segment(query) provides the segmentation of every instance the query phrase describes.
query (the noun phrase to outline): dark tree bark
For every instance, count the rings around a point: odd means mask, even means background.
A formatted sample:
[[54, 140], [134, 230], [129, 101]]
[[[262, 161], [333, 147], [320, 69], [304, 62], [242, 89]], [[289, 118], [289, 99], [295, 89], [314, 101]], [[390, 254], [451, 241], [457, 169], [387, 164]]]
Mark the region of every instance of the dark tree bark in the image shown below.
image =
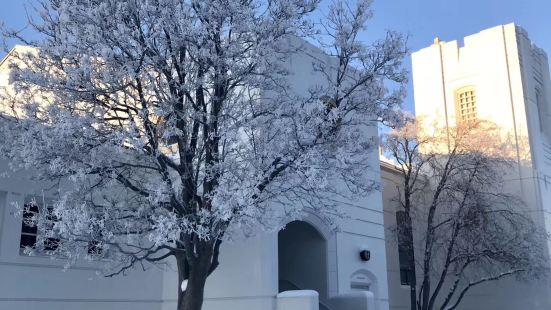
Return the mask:
[[[195, 249], [193, 250], [183, 251], [175, 255], [178, 271], [178, 295], [177, 310], [201, 310], [203, 302], [205, 285], [208, 277], [218, 267], [219, 263], [218, 259], [219, 255], [219, 251], [222, 241], [220, 240], [201, 240], [196, 237], [192, 238], [185, 236], [183, 243], [188, 244], [188, 249]], [[184, 292], [181, 288], [182, 282], [187, 280], [187, 285]]]
[[408, 255], [411, 279], [410, 280], [410, 300], [411, 310], [416, 310], [417, 300], [417, 287], [416, 274], [415, 257], [413, 243], [414, 245], [413, 235], [413, 231], [411, 217], [408, 212], [407, 214], [406, 223], [407, 224], [404, 230], [404, 236], [410, 246], [408, 249], [409, 253]]
[[208, 271], [210, 262], [205, 260], [205, 256], [203, 256], [200, 261], [196, 261], [197, 264], [190, 270], [189, 275], [187, 288], [185, 292], [182, 293], [183, 297], [181, 303], [179, 299], [178, 310], [201, 310], [203, 302], [204, 294], [204, 290], [206, 282], [208, 275]]
[[188, 278], [189, 278], [189, 276], [186, 272], [190, 269], [189, 268], [185, 255], [181, 254], [177, 255], [175, 255], [177, 266], [178, 277], [177, 294], [178, 298], [177, 299], [177, 309], [183, 309], [183, 306], [185, 291], [182, 291], [181, 286], [182, 282]]

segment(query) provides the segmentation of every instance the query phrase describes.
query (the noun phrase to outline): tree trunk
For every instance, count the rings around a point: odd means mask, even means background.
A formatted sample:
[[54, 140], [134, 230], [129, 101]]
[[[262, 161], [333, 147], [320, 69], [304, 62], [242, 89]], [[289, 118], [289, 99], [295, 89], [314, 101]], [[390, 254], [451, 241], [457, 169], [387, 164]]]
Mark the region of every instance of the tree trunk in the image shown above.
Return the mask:
[[415, 258], [415, 251], [413, 233], [412, 221], [408, 212], [407, 214], [406, 220], [407, 226], [407, 236], [406, 236], [408, 244], [410, 245], [408, 259], [409, 257], [410, 275], [411, 276], [410, 283], [410, 310], [417, 310], [417, 284]]
[[421, 310], [433, 310], [429, 308], [430, 292], [430, 279], [428, 263], [425, 263], [425, 264], [422, 287], [422, 296], [420, 297], [421, 305]]
[[[415, 250], [413, 234], [413, 227], [409, 209], [410, 208], [406, 207], [406, 211], [404, 213], [403, 224], [398, 226], [398, 233], [399, 243], [407, 245], [408, 257], [408, 265], [410, 274], [408, 276], [409, 280], [410, 294], [410, 310], [417, 310], [417, 289], [415, 257]], [[409, 198], [406, 198], [406, 206], [410, 206], [408, 205]]]
[[[201, 310], [204, 297], [204, 289], [209, 272], [211, 257], [210, 255], [204, 255], [204, 257], [199, 257], [194, 263], [192, 267], [183, 256], [177, 257], [179, 278], [178, 276], [178, 301], [177, 310]], [[182, 291], [181, 287], [183, 280], [187, 280], [187, 286], [185, 291]]]
[[188, 272], [189, 268], [187, 261], [185, 258], [185, 255], [181, 254], [177, 255], [175, 255], [177, 264], [178, 277], [177, 294], [177, 309], [183, 309], [183, 303], [185, 291], [182, 291], [181, 287], [182, 283], [185, 279], [189, 278]]

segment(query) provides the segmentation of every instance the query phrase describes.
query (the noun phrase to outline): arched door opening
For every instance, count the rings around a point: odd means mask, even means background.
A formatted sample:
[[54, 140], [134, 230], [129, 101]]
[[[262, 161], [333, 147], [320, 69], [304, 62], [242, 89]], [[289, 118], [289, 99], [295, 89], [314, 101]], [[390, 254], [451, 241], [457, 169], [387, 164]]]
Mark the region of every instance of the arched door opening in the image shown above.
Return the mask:
[[302, 221], [295, 221], [288, 224], [278, 235], [278, 254], [279, 276], [279, 292], [291, 290], [314, 290], [319, 293], [320, 301], [327, 299], [328, 286], [327, 279], [327, 242], [323, 236], [311, 225]]

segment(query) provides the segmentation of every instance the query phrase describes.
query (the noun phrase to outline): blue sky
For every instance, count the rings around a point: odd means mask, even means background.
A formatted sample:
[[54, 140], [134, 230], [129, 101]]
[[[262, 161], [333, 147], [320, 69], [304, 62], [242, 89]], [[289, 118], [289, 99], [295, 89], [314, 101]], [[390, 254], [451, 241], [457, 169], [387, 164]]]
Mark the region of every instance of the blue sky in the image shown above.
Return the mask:
[[[431, 44], [436, 35], [446, 41], [456, 40], [477, 32], [483, 29], [502, 24], [514, 22], [523, 27], [527, 30], [533, 42], [551, 54], [551, 0], [375, 0], [373, 6], [375, 14], [371, 22], [365, 39], [369, 41], [381, 37], [386, 29], [396, 30], [408, 35], [408, 46], [411, 51], [415, 51]], [[26, 21], [25, 0], [0, 0], [0, 21], [11, 27], [23, 27]], [[407, 97], [404, 103], [404, 109], [409, 110], [413, 109], [411, 81]], [[409, 57], [405, 64], [406, 68], [410, 69]], [[0, 58], [5, 54], [0, 50]]]
[[[409, 35], [408, 46], [412, 53], [431, 44], [436, 36], [445, 41], [460, 40], [466, 36], [497, 25], [514, 22], [527, 30], [532, 41], [551, 55], [551, 0], [374, 0], [374, 6], [375, 14], [371, 24], [373, 35], [381, 34], [386, 29], [396, 30]], [[404, 109], [413, 111], [413, 94], [410, 80], [407, 98], [404, 103]], [[405, 65], [409, 70], [411, 65], [409, 57]]]

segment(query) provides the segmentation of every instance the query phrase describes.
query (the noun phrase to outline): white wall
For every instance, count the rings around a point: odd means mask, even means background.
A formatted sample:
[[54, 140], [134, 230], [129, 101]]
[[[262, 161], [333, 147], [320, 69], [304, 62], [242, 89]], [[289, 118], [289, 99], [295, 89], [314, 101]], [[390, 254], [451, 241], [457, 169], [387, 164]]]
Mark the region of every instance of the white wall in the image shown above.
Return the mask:
[[[549, 142], [551, 101], [549, 77], [549, 66], [543, 52], [532, 44], [523, 29], [513, 24], [509, 24], [484, 30], [464, 38], [463, 44], [457, 41], [439, 42], [412, 54], [414, 94], [416, 115], [423, 118], [428, 126], [454, 126], [456, 122], [455, 91], [463, 86], [475, 86], [478, 118], [492, 121], [512, 136], [517, 152], [516, 156], [517, 167], [508, 173], [508, 190], [523, 197], [527, 204], [526, 210], [550, 231], [551, 185], [549, 181], [551, 174], [551, 146]], [[550, 309], [551, 305], [548, 294], [551, 287], [546, 284], [524, 284], [511, 279], [479, 287], [468, 294], [460, 309]], [[396, 243], [388, 243], [387, 252], [391, 309], [406, 309], [409, 304], [409, 290], [400, 287]], [[534, 90], [536, 78], [540, 79], [543, 85], [545, 111], [541, 131]], [[384, 193], [384, 208], [389, 215], [385, 217], [385, 225], [395, 225], [394, 208], [388, 194]], [[392, 176], [387, 173], [382, 182], [387, 183], [385, 191], [392, 193]], [[392, 236], [387, 235], [390, 242]]]
[[[44, 185], [28, 182], [27, 176], [0, 178], [0, 275], [0, 309], [37, 309], [46, 310], [69, 309], [175, 309], [178, 286], [177, 275], [172, 263], [163, 271], [153, 268], [146, 272], [131, 272], [128, 276], [106, 279], [95, 276], [95, 267], [83, 262], [67, 272], [61, 272], [63, 262], [55, 262], [43, 257], [25, 257], [19, 253], [19, 237], [22, 221], [11, 214], [6, 202], [17, 201], [21, 204], [26, 195], [39, 194]], [[314, 216], [304, 219], [321, 231], [327, 241], [327, 291], [323, 294], [329, 298], [341, 296], [354, 296], [355, 301], [364, 296], [372, 295], [354, 291], [350, 282], [363, 279], [368, 282], [376, 302], [375, 310], [388, 310], [388, 302], [382, 202], [378, 191], [361, 200], [343, 202], [342, 209], [350, 217], [339, 222], [339, 231], [332, 232], [325, 223]], [[271, 233], [244, 240], [239, 238], [233, 241], [224, 242], [221, 249], [220, 266], [207, 281], [204, 309], [274, 309], [278, 292], [278, 262], [277, 233]], [[303, 53], [288, 59], [288, 65], [293, 73], [289, 77], [292, 87], [304, 91], [320, 82], [312, 71], [312, 61]], [[379, 180], [379, 167], [377, 150], [373, 150], [371, 157], [372, 170], [366, 172], [370, 179]], [[368, 248], [371, 252], [371, 260], [367, 262], [360, 261], [359, 251]], [[324, 57], [312, 45], [305, 43], [304, 47], [309, 53]], [[377, 127], [375, 123], [366, 133], [376, 138]], [[5, 171], [6, 166], [3, 162], [0, 171]]]
[[[81, 262], [67, 271], [63, 270], [64, 260], [53, 260], [48, 257], [30, 257], [20, 252], [19, 244], [21, 229], [21, 216], [11, 203], [15, 202], [22, 206], [25, 195], [41, 195], [40, 189], [45, 186], [27, 180], [28, 175], [19, 173], [8, 177], [0, 177], [0, 275], [0, 309], [49, 310], [69, 310], [78, 309], [89, 310], [130, 309], [134, 310], [145, 309], [151, 310], [160, 309], [160, 303], [162, 276], [158, 270], [152, 269], [146, 272], [137, 271], [131, 272], [127, 275], [114, 278], [104, 278], [96, 274], [97, 266], [86, 262]], [[7, 171], [6, 162], [0, 160], [0, 171]]]
[[[434, 119], [441, 127], [447, 123], [451, 126], [455, 125], [455, 92], [458, 88], [470, 85], [476, 88], [478, 118], [494, 122], [502, 128], [503, 132], [509, 134], [516, 149], [517, 167], [508, 172], [510, 190], [524, 198], [530, 211], [538, 214], [533, 217], [539, 221], [550, 217], [551, 205], [551, 121], [551, 86], [549, 75], [549, 65], [544, 52], [531, 43], [525, 30], [513, 24], [509, 24], [484, 30], [476, 34], [465, 37], [463, 47], [456, 41], [434, 44], [412, 54], [414, 93], [416, 115], [423, 118], [429, 126]], [[542, 86], [542, 113], [538, 113], [535, 90], [538, 79]], [[543, 223], [551, 232], [551, 222], [547, 220]]]

